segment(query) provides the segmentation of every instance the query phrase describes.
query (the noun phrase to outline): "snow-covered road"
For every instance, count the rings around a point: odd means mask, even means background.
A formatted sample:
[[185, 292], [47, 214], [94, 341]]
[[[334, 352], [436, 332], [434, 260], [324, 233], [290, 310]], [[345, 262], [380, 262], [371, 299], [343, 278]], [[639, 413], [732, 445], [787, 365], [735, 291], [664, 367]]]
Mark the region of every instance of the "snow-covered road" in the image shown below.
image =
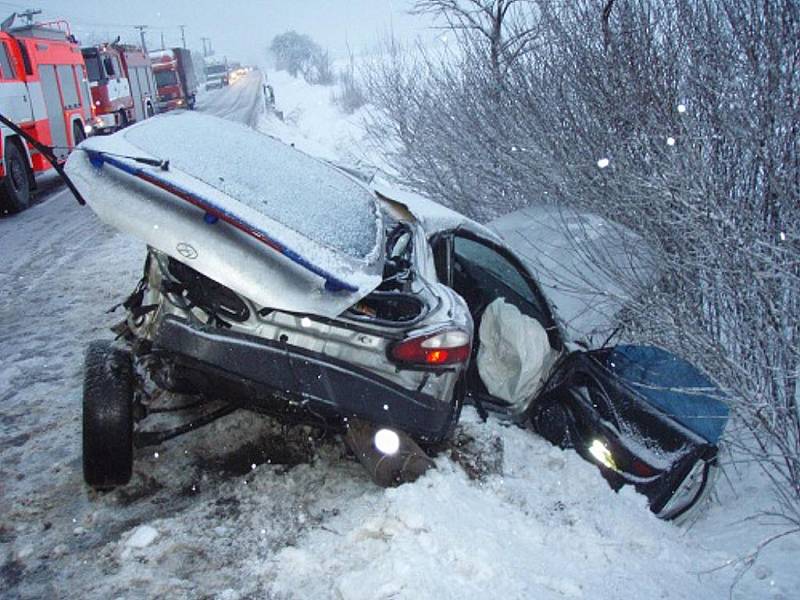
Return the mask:
[[229, 86], [224, 87], [218, 90], [212, 90], [199, 97], [196, 110], [212, 115], [241, 122], [252, 127], [256, 126], [259, 116], [263, 110], [262, 84], [263, 80], [261, 72], [256, 70], [249, 73]]
[[[727, 598], [732, 571], [712, 571], [735, 556], [720, 540], [747, 532], [730, 511], [741, 501], [726, 488], [706, 519], [687, 530], [656, 520], [636, 493], [613, 494], [595, 468], [572, 453], [557, 450], [525, 431], [491, 420], [484, 425], [467, 409], [454, 448], [438, 458], [438, 469], [416, 483], [391, 490], [377, 489], [336, 439], [317, 439], [311, 431], [297, 428], [285, 431], [259, 416], [241, 413], [155, 448], [138, 451], [132, 484], [111, 493], [97, 495], [83, 486], [81, 470], [81, 387], [83, 350], [91, 339], [112, 337], [108, 329], [120, 316], [105, 311], [125, 297], [137, 281], [145, 248], [102, 225], [91, 211], [51, 187], [28, 212], [0, 219], [0, 551], [0, 598], [485, 598]], [[198, 108], [248, 121], [258, 110], [260, 82], [253, 77], [206, 97]], [[775, 560], [771, 569], [750, 571], [735, 590], [735, 597], [791, 598], [799, 580]], [[773, 549], [791, 557], [800, 554], [796, 541], [787, 538]]]

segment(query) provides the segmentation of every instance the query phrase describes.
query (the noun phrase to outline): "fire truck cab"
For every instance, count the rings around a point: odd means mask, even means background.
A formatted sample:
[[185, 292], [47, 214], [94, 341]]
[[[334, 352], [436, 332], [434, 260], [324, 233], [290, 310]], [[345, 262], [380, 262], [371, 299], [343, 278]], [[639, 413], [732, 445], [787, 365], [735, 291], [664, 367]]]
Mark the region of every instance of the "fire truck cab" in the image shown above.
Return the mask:
[[[0, 29], [0, 112], [26, 133], [45, 145], [52, 147], [57, 160], [65, 160], [71, 149], [86, 137], [86, 127], [91, 122], [92, 112], [87, 75], [79, 46], [65, 21], [27, 25], [13, 28], [13, 18], [5, 21]], [[12, 129], [2, 125], [0, 134], [0, 209], [11, 212], [17, 212], [29, 206], [31, 190], [36, 186], [35, 174], [53, 168], [44, 156], [30, 146]]]
[[123, 67], [121, 52], [115, 46], [104, 44], [100, 46], [84, 47], [81, 51], [87, 68], [95, 114], [92, 125], [95, 133], [109, 133], [125, 127], [134, 120], [134, 102], [129, 81]]

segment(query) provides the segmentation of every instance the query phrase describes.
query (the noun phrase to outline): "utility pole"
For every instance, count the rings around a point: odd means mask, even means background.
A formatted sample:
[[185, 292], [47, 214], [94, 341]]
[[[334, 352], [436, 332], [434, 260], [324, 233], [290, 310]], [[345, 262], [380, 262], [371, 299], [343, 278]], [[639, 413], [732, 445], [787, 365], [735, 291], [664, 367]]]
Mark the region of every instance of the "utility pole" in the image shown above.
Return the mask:
[[29, 9], [18, 14], [20, 15], [18, 16], [26, 18], [27, 22], [26, 25], [32, 25], [34, 16], [42, 13], [42, 10], [33, 10]]
[[[204, 57], [207, 57], [213, 54], [213, 53], [210, 42], [211, 42], [210, 38], [206, 37], [201, 37], [201, 39], [203, 43], [203, 53]], [[207, 47], [206, 42], [208, 42], [208, 46]]]
[[145, 35], [144, 30], [148, 27], [145, 25], [138, 25], [134, 27], [139, 30], [140, 34], [141, 42], [142, 49], [145, 54], [147, 54], [147, 49], [145, 39]]
[[162, 51], [165, 50], [165, 44], [164, 33], [162, 30], [161, 35], [161, 49]]
[[181, 34], [182, 42], [182, 46], [185, 50], [186, 46], [185, 29], [186, 25], [180, 25]]

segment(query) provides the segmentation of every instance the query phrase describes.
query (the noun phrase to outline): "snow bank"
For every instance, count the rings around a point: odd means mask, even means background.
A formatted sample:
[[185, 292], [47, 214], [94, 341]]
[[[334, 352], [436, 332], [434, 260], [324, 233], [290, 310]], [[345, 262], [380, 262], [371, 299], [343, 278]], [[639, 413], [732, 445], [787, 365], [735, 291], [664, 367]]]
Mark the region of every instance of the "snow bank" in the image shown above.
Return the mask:
[[323, 86], [307, 84], [302, 78], [295, 78], [282, 71], [265, 71], [268, 84], [273, 86], [276, 99], [276, 109], [283, 113], [283, 122], [273, 115], [265, 115], [259, 123], [259, 130], [272, 135], [308, 153], [325, 159], [357, 164], [365, 160], [374, 164], [375, 156], [369, 156], [362, 124], [364, 108], [350, 115], [344, 114], [332, 100], [332, 95], [336, 90], [336, 86]]

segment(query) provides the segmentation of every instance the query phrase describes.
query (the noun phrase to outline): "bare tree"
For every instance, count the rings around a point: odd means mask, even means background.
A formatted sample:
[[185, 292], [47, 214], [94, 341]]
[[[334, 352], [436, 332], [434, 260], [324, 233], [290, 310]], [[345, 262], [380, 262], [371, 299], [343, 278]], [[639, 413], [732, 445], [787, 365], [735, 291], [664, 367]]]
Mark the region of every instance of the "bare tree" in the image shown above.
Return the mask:
[[501, 81], [507, 71], [515, 61], [528, 51], [539, 30], [530, 10], [532, 3], [528, 0], [418, 0], [414, 6], [413, 12], [432, 14], [442, 17], [447, 23], [446, 29], [476, 36], [487, 44], [490, 64], [497, 80]]

